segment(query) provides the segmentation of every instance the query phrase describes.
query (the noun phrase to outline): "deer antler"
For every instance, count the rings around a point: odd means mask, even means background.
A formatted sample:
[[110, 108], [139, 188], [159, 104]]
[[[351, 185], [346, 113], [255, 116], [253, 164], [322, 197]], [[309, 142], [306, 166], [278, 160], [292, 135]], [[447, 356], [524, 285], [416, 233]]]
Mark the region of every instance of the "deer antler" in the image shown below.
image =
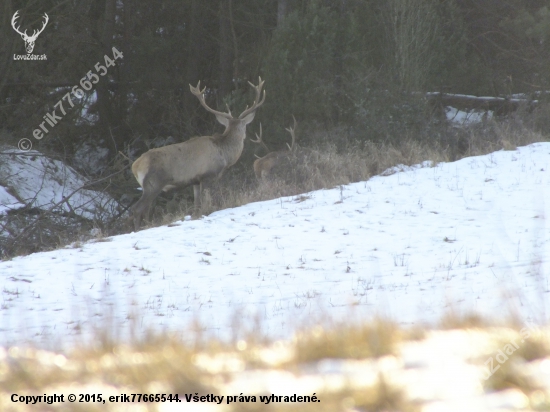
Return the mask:
[[260, 102], [260, 98], [261, 94], [264, 83], [264, 80], [263, 82], [260, 76], [259, 78], [259, 82], [258, 86], [256, 86], [249, 81], [248, 83], [254, 88], [256, 92], [256, 96], [253, 104], [249, 109], [248, 107], [239, 115], [239, 119], [243, 118], [247, 115], [254, 111], [264, 103], [266, 93], [264, 89], [263, 94], [263, 96]]
[[201, 91], [200, 88], [200, 81], [199, 81], [196, 87], [194, 87], [190, 85], [190, 89], [193, 94], [198, 98], [202, 106], [208, 111], [214, 114], [214, 115], [223, 117], [227, 119], [233, 119], [233, 118], [230, 111], [226, 112], [223, 112], [217, 111], [211, 108], [206, 104], [204, 95], [206, 88], [205, 86]]
[[[265, 148], [268, 153], [269, 151], [269, 149], [265, 143], [262, 139], [262, 125], [260, 122], [260, 132], [259, 136], [256, 132], [256, 140], [249, 139], [252, 141], [250, 142], [256, 143], [261, 145]], [[261, 158], [259, 157], [256, 155], [257, 158]]]
[[292, 140], [291, 144], [290, 146], [287, 142], [287, 147], [288, 147], [290, 151], [292, 151], [294, 147], [295, 143], [295, 131], [297, 124], [297, 122], [294, 116], [295, 115], [292, 115], [294, 122], [294, 123], [293, 127], [286, 128], [285, 130], [286, 130], [291, 134]]
[[[221, 116], [228, 119], [234, 119], [228, 107], [228, 112], [223, 112], [217, 111], [211, 108], [206, 104], [204, 95], [206, 87], [200, 90], [200, 80], [195, 88], [190, 85], [190, 89], [193, 94], [198, 98], [202, 106], [208, 111], [212, 113], [217, 116]], [[256, 86], [250, 82], [249, 83], [256, 91], [256, 95], [255, 100], [253, 104], [249, 109], [247, 105], [245, 110], [239, 115], [238, 119], [243, 119], [247, 115], [254, 111], [264, 103], [265, 99], [265, 89], [261, 101], [259, 101], [263, 86], [264, 82], [259, 77], [259, 82], [258, 86]]]

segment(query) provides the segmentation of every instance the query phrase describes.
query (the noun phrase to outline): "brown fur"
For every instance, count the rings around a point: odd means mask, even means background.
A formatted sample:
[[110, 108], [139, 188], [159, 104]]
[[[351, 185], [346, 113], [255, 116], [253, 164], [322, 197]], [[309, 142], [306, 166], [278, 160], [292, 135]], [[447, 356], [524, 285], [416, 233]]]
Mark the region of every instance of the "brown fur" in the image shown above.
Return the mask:
[[280, 164], [282, 160], [290, 156], [291, 152], [288, 150], [283, 150], [279, 151], [271, 152], [265, 156], [261, 158], [255, 160], [253, 166], [256, 177], [259, 180], [264, 180], [268, 179], [273, 169]]
[[[292, 140], [290, 145], [287, 144], [287, 149], [271, 152], [264, 156], [255, 160], [253, 166], [256, 177], [259, 180], [266, 181], [269, 177], [274, 168], [282, 164], [286, 160], [291, 157], [295, 150], [295, 130], [297, 123], [293, 115], [294, 122], [294, 126], [285, 129], [291, 134]], [[262, 129], [260, 123], [260, 135], [256, 134], [256, 140], [251, 140], [255, 143], [261, 144], [267, 151], [268, 149], [262, 139]]]

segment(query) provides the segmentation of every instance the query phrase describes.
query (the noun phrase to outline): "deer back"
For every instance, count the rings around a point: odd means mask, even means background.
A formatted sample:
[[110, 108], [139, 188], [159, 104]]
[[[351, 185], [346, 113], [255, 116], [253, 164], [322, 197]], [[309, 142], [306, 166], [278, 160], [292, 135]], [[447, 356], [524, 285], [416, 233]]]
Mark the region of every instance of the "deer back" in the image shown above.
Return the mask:
[[222, 149], [215, 142], [216, 136], [204, 136], [193, 138], [185, 142], [149, 150], [134, 162], [132, 170], [140, 185], [143, 186], [143, 182], [146, 175], [154, 175], [156, 180], [170, 187], [187, 185], [198, 181], [205, 177], [216, 176], [229, 166], [228, 161], [225, 157]]

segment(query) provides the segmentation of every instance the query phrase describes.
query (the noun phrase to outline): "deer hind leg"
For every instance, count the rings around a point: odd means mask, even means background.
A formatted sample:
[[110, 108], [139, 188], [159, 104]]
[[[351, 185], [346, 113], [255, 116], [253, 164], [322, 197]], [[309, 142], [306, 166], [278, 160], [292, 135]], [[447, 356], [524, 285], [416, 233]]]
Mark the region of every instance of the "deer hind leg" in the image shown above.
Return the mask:
[[216, 178], [207, 177], [198, 184], [193, 186], [194, 192], [194, 216], [200, 217], [203, 212], [211, 208], [213, 204], [215, 195], [215, 186]]
[[195, 210], [197, 214], [202, 213], [206, 211], [210, 211], [217, 206], [222, 198], [221, 187], [219, 183], [219, 178], [223, 173], [223, 171], [217, 175], [206, 175], [201, 179], [200, 184], [194, 185], [194, 190]]
[[162, 190], [153, 188], [148, 185], [144, 185], [143, 193], [141, 197], [132, 208], [132, 213], [134, 220], [134, 225], [136, 233], [140, 229], [141, 222], [144, 217], [148, 220], [149, 218], [151, 207], [154, 201], [159, 194]]
[[132, 211], [134, 222], [135, 231], [137, 232], [141, 226], [141, 222], [144, 217], [148, 220], [152, 202], [153, 202], [154, 198], [150, 196], [145, 192], [144, 192], [138, 202], [133, 206]]
[[201, 206], [202, 202], [203, 184], [201, 181], [199, 184], [197, 184], [193, 185], [194, 197], [194, 212], [195, 216], [199, 216], [200, 214]]

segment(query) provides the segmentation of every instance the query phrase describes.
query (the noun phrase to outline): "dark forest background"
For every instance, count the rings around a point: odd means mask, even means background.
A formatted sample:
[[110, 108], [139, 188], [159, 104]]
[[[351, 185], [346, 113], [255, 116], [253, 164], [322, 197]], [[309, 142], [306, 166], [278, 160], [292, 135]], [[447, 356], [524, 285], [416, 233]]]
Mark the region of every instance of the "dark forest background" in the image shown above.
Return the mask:
[[[94, 88], [97, 98], [82, 118], [82, 110], [72, 109], [41, 142], [33, 140], [34, 147], [72, 154], [85, 142], [105, 147], [113, 157], [119, 150], [127, 153], [129, 145], [143, 143], [170, 136], [177, 142], [198, 134], [210, 134], [219, 127], [189, 91], [189, 84], [208, 85], [210, 106], [224, 108], [227, 103], [237, 112], [251, 99], [247, 81], [257, 82], [258, 75], [266, 80], [267, 99], [252, 128], [262, 121], [265, 140], [277, 146], [288, 139], [284, 131], [294, 114], [300, 123], [327, 130], [340, 129], [346, 138], [360, 140], [397, 139], [400, 129], [425, 127], [426, 102], [416, 93], [430, 91], [498, 96], [546, 91], [550, 77], [550, 2], [546, 0], [342, 0], [159, 0], [3, 0], [0, 12], [0, 127], [13, 137], [12, 145], [24, 136], [32, 139], [32, 132], [68, 90], [75, 85], [107, 55], [112, 56], [113, 45], [124, 54]], [[48, 26], [37, 39], [34, 54], [47, 54], [47, 61], [14, 61], [13, 54], [25, 54], [23, 42], [10, 26], [14, 11], [19, 10], [21, 28], [40, 28], [43, 12], [51, 16]]]
[[[207, 104], [224, 111], [227, 105], [238, 114], [254, 99], [248, 83], [264, 79], [267, 98], [248, 131], [250, 137], [263, 125], [263, 139], [271, 150], [285, 148], [290, 136], [285, 129], [298, 119], [297, 141], [301, 147], [315, 149], [297, 158], [292, 166], [291, 189], [278, 187], [267, 194], [254, 192], [258, 188], [251, 167], [260, 146], [247, 142], [240, 161], [225, 178], [225, 200], [210, 210], [364, 179], [396, 163], [412, 164], [430, 158], [438, 162], [547, 138], [550, 125], [550, 0], [2, 0], [0, 4], [0, 144], [16, 146], [23, 137], [32, 141], [33, 148], [63, 160], [89, 178], [109, 182], [106, 189], [126, 209], [140, 194], [127, 165], [149, 148], [184, 141], [195, 135], [208, 135], [223, 129], [188, 90], [199, 81], [207, 87]], [[522, 99], [525, 104], [515, 104], [513, 118], [474, 131], [453, 127], [445, 118], [444, 105], [427, 92]], [[38, 37], [33, 53], [47, 56], [47, 61], [15, 60], [13, 56], [26, 54], [22, 38], [12, 28], [12, 17], [19, 10], [18, 25], [29, 33], [41, 27], [46, 12], [50, 22]], [[85, 89], [88, 73], [99, 74], [95, 64], [106, 65], [105, 56], [113, 58], [113, 46], [123, 54], [71, 109], [63, 97], [76, 86]], [[32, 136], [61, 100], [67, 113], [40, 141]], [[175, 210], [187, 214], [191, 193], [163, 196], [159, 202], [166, 214], [170, 202], [177, 202]], [[510, 110], [495, 109], [496, 120], [510, 117]], [[248, 193], [239, 198], [234, 193], [237, 187], [247, 187]], [[93, 222], [113, 232], [113, 223]]]

